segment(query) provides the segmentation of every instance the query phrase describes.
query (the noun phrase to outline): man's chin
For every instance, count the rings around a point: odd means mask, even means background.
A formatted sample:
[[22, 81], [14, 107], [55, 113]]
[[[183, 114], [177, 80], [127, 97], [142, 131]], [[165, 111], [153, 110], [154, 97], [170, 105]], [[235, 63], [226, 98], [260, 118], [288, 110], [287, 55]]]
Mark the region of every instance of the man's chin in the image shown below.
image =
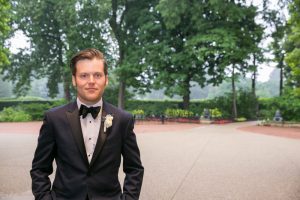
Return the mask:
[[97, 97], [86, 97], [84, 100], [87, 102], [89, 102], [89, 104], [97, 103], [101, 98], [100, 96], [100, 99], [98, 95]]

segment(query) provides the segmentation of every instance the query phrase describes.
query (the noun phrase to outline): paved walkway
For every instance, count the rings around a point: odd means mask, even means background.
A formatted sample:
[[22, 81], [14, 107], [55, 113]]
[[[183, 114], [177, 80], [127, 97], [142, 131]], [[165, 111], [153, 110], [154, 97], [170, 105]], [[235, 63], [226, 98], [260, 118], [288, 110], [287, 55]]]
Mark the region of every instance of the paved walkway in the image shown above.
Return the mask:
[[[298, 139], [280, 137], [262, 134], [253, 134], [250, 129], [242, 130], [246, 127], [252, 127], [254, 122], [246, 123], [237, 123], [222, 125], [191, 125], [185, 124], [173, 125], [169, 124], [163, 125], [157, 124], [153, 125], [139, 124], [135, 127], [145, 169], [145, 174], [141, 200], [273, 200], [300, 200], [300, 140]], [[34, 128], [28, 128], [26, 123], [13, 124], [9, 130], [5, 123], [0, 123], [0, 200], [32, 200], [29, 172], [32, 158], [36, 143], [40, 122], [36, 122]], [[120, 173], [120, 179], [124, 175]]]

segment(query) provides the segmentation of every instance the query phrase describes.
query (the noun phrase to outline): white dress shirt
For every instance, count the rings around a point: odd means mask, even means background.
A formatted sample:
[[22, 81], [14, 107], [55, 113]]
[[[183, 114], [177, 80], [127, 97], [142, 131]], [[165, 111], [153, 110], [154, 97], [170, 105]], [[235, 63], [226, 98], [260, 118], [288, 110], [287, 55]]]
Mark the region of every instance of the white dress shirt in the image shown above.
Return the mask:
[[100, 130], [101, 122], [102, 106], [103, 104], [102, 97], [100, 101], [93, 105], [87, 105], [83, 103], [77, 98], [77, 102], [78, 108], [79, 110], [81, 105], [82, 104], [88, 107], [92, 107], [101, 106], [101, 110], [100, 110], [98, 115], [95, 120], [90, 113], [83, 119], [81, 115], [80, 118], [80, 120], [83, 137], [86, 151], [89, 163], [90, 163], [94, 152], [98, 137]]

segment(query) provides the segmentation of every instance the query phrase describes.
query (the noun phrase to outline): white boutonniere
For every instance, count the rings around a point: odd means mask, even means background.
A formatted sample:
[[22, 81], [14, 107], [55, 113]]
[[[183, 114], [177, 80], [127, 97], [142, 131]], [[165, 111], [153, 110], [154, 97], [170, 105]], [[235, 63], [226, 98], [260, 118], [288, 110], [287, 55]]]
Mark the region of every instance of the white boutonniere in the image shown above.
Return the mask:
[[106, 132], [106, 130], [112, 126], [113, 116], [109, 114], [107, 115], [106, 116], [104, 122], [104, 132]]

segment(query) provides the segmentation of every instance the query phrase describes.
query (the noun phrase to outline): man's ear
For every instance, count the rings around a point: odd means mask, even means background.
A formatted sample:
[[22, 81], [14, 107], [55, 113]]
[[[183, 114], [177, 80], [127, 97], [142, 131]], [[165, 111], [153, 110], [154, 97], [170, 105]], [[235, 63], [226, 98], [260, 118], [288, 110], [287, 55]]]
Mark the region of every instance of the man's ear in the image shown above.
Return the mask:
[[106, 81], [105, 86], [107, 86], [109, 82], [108, 75], [106, 75]]
[[72, 84], [75, 88], [77, 86], [76, 82], [75, 77], [76, 76], [72, 75]]

